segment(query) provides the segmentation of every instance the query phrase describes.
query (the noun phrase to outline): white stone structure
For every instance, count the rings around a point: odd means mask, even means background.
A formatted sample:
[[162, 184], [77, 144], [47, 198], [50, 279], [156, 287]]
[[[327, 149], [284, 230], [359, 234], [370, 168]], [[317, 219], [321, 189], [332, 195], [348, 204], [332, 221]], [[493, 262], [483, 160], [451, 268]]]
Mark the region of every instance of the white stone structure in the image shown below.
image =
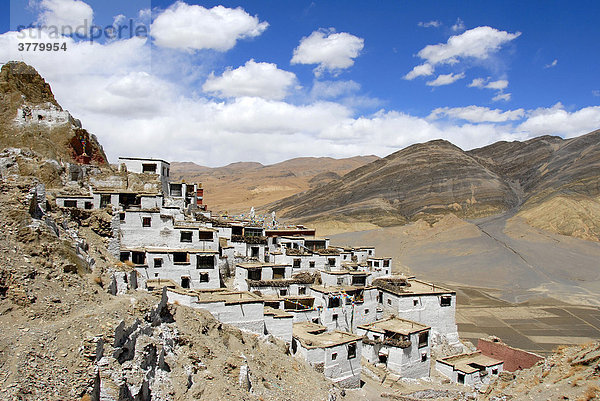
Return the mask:
[[483, 355], [480, 350], [476, 352], [460, 354], [436, 360], [436, 370], [454, 382], [478, 388], [485, 384], [488, 384], [493, 377], [497, 377], [503, 369], [503, 361], [497, 360]]
[[358, 326], [357, 334], [363, 337], [363, 357], [373, 364], [382, 364], [391, 371], [403, 377], [410, 378], [418, 378], [429, 377], [430, 359], [429, 326], [396, 317], [390, 317], [365, 325]]
[[395, 277], [377, 279], [372, 283], [379, 289], [379, 303], [385, 315], [395, 315], [401, 318], [421, 323], [431, 327], [432, 343], [437, 344], [443, 343], [452, 344], [457, 344], [459, 340], [455, 318], [456, 304], [456, 292], [448, 289], [413, 278]]
[[236, 269], [234, 281], [234, 286], [237, 290], [244, 291], [248, 291], [250, 281], [268, 281], [282, 279], [290, 279], [292, 276], [292, 269], [290, 265], [284, 265], [269, 263], [256, 263], [243, 263], [236, 265]]
[[341, 330], [355, 332], [356, 328], [361, 325], [374, 322], [377, 316], [377, 289], [373, 287], [339, 286], [327, 287], [316, 285], [311, 287], [311, 294], [315, 299], [315, 307], [319, 312], [319, 323], [324, 326], [329, 330]]
[[329, 331], [323, 326], [317, 324], [304, 322], [306, 323], [295, 323], [293, 327], [293, 336], [291, 349], [293, 355], [298, 355], [307, 361], [310, 365], [343, 388], [356, 388], [360, 387], [362, 344], [360, 336], [340, 331]]

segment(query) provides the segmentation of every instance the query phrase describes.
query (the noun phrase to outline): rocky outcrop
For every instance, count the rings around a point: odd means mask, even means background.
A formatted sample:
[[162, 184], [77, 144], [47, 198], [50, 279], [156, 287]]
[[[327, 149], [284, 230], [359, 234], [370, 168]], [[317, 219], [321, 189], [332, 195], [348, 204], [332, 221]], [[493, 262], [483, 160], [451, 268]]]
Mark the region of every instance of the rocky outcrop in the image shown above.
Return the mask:
[[96, 137], [82, 128], [80, 121], [72, 117], [68, 111], [63, 110], [54, 97], [50, 87], [34, 68], [22, 62], [8, 62], [1, 67], [0, 74], [0, 148], [11, 147], [28, 148], [46, 157], [58, 160], [88, 164], [107, 165], [107, 158]]

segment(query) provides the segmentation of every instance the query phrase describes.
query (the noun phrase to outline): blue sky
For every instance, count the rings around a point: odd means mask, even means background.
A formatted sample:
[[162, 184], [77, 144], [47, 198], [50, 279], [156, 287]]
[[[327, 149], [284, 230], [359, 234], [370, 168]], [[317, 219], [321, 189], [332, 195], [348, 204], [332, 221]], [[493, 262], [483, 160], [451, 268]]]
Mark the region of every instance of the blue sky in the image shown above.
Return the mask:
[[[573, 137], [600, 128], [600, 43], [597, 25], [600, 9], [598, 1], [498, 1], [364, 2], [338, 1], [316, 2], [307, 1], [197, 2], [148, 1], [12, 0], [0, 20], [0, 63], [16, 58], [34, 65], [52, 86], [58, 101], [99, 138], [112, 161], [120, 155], [152, 156], [213, 166], [239, 161], [271, 163], [298, 156], [322, 156], [343, 157], [361, 154], [386, 155], [410, 144], [443, 137], [466, 149], [485, 145], [500, 140], [522, 140], [545, 134]], [[82, 20], [101, 27], [127, 24], [149, 26], [148, 38], [86, 38], [50, 36], [50, 26], [78, 26]], [[67, 52], [18, 52], [18, 41], [47, 41], [68, 43]], [[18, 26], [33, 23], [47, 28], [36, 36], [18, 37]]]

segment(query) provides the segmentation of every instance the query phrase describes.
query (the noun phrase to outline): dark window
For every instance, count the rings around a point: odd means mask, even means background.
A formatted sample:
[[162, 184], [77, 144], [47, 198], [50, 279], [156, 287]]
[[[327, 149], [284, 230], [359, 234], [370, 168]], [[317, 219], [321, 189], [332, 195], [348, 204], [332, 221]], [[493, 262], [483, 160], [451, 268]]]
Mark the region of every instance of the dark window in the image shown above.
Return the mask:
[[151, 217], [143, 217], [143, 219], [142, 223], [143, 227], [151, 227]]
[[145, 253], [143, 252], [132, 252], [132, 262], [135, 264], [141, 265], [145, 263]]
[[383, 293], [381, 292], [379, 292], [377, 298], [377, 302], [379, 303], [383, 303]]
[[154, 268], [161, 268], [162, 266], [162, 262], [163, 262], [162, 258], [155, 258], [154, 261]]
[[201, 273], [199, 277], [199, 281], [202, 282], [209, 282], [209, 274], [207, 273]]
[[212, 256], [197, 256], [197, 268], [200, 269], [213, 269], [214, 267], [214, 257]]
[[280, 296], [286, 296], [288, 291], [287, 289], [280, 289]]
[[130, 258], [130, 252], [120, 252], [120, 261], [123, 262], [128, 261]]
[[182, 185], [180, 184], [171, 184], [170, 187], [170, 192], [171, 196], [176, 197], [181, 197], [182, 195]]
[[419, 301], [418, 299], [414, 299], [413, 302], [413, 304], [414, 306], [418, 306], [419, 302]]
[[419, 341], [418, 346], [420, 348], [424, 347], [428, 345], [429, 333], [430, 332], [427, 331], [419, 333], [419, 338], [418, 336]]
[[340, 307], [341, 302], [339, 297], [330, 297], [328, 302], [328, 306], [329, 308]]
[[364, 315], [368, 315], [369, 313], [369, 309], [365, 309], [364, 313], [366, 314]]
[[392, 305], [392, 300], [390, 299], [387, 300], [388, 305]]
[[442, 296], [440, 299], [440, 305], [443, 307], [451, 306], [451, 297], [449, 296]]
[[265, 254], [264, 259], [267, 264], [270, 260], [270, 256], [269, 254]]
[[331, 358], [332, 360], [336, 360], [337, 358], [337, 353], [332, 353]]
[[145, 173], [150, 173], [154, 174], [156, 173], [157, 165], [155, 164], [142, 164], [142, 172]]
[[243, 227], [237, 226], [233, 226], [232, 229], [232, 235], [242, 235], [243, 233]]
[[458, 373], [457, 378], [457, 382], [461, 384], [464, 384], [465, 380], [465, 374], [463, 373]]
[[309, 267], [312, 268], [316, 267], [315, 266], [315, 262], [314, 261], [310, 261], [309, 263]]
[[78, 181], [79, 177], [79, 175], [77, 171], [72, 171], [71, 174], [71, 181]]
[[182, 231], [180, 234], [180, 242], [192, 243], [192, 238], [193, 232], [189, 231]]
[[104, 208], [111, 204], [111, 195], [107, 194], [100, 196], [100, 208]]
[[384, 260], [383, 263], [383, 267], [389, 267], [390, 265], [390, 260]]
[[331, 266], [335, 266], [336, 264], [336, 259], [334, 258], [329, 258], [328, 260], [328, 264]]
[[369, 250], [368, 253], [368, 255], [372, 255], [372, 250]]
[[126, 213], [123, 212], [119, 213], [120, 222], [121, 220], [122, 222], [125, 221], [125, 214]]
[[177, 252], [173, 253], [173, 259], [174, 263], [189, 263], [189, 259], [188, 254], [187, 252]]
[[379, 261], [375, 261], [374, 263], [374, 267], [379, 267]]
[[293, 262], [293, 268], [300, 268], [301, 266], [301, 259], [294, 259]]
[[253, 257], [255, 258], [259, 256], [259, 247], [251, 247], [251, 257]]
[[273, 279], [283, 279], [285, 275], [285, 268], [273, 268]]
[[77, 201], [73, 200], [65, 200], [64, 203], [64, 207], [69, 208], [76, 208], [77, 206]]
[[306, 287], [299, 287], [298, 291], [299, 295], [305, 295], [306, 293]]
[[294, 339], [292, 341], [292, 354], [295, 354], [297, 351], [297, 341], [298, 340]]
[[88, 210], [93, 208], [93, 203], [90, 201], [86, 201], [84, 207], [84, 208]]
[[261, 270], [262, 269], [254, 269], [252, 270], [248, 270], [248, 279], [253, 280], [261, 280], [261, 275], [262, 277]]
[[427, 361], [427, 355], [426, 353], [422, 353], [421, 356], [421, 362], [423, 362]]
[[366, 283], [366, 276], [353, 276], [352, 279], [352, 285], [359, 286], [364, 286]]
[[348, 359], [352, 359], [356, 357], [356, 353], [357, 347], [356, 343], [352, 343], [348, 345]]
[[209, 231], [199, 231], [199, 240], [202, 241], [212, 241], [213, 239], [213, 232]]
[[332, 316], [332, 320], [337, 322], [338, 318], [338, 314], [333, 314]]
[[190, 288], [190, 278], [188, 277], [181, 277], [181, 287], [184, 288]]
[[492, 369], [492, 373], [493, 375], [497, 375], [498, 373], [498, 369]]

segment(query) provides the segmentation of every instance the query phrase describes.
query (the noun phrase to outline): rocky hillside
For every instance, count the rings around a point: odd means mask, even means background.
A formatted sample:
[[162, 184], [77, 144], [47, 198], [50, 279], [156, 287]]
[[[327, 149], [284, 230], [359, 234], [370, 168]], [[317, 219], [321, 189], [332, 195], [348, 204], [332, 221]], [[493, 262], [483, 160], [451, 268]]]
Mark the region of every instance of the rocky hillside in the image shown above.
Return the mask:
[[95, 136], [83, 129], [80, 121], [73, 118], [67, 111], [63, 110], [54, 97], [50, 87], [34, 68], [22, 62], [10, 62], [3, 65], [0, 74], [0, 149], [11, 147], [19, 147], [31, 149], [46, 157], [57, 160], [72, 161], [102, 165], [107, 164], [107, 158]]
[[259, 338], [218, 322], [207, 312], [176, 305], [167, 305], [165, 297], [143, 291], [128, 290], [122, 278], [132, 270], [112, 257], [106, 247], [110, 234], [110, 215], [103, 211], [62, 212], [45, 192], [46, 177], [66, 176], [66, 171], [53, 162], [54, 174], [37, 174], [42, 170], [31, 167], [46, 164], [46, 159], [30, 151], [11, 149], [0, 153], [0, 285], [0, 400], [120, 400], [290, 400], [325, 400], [330, 396], [331, 383], [305, 363], [290, 356], [284, 343], [272, 338]]
[[517, 209], [521, 216], [534, 226], [588, 239], [600, 239], [598, 196], [600, 192], [600, 130], [569, 140], [545, 136], [522, 142], [500, 142], [478, 149], [465, 151], [441, 139], [411, 146], [352, 171], [322, 186], [274, 203], [268, 207], [284, 213], [283, 217], [298, 218], [308, 221], [320, 221], [329, 219], [367, 221], [383, 226], [395, 225], [423, 218], [431, 221], [448, 212], [463, 218], [474, 218]]
[[245, 162], [233, 163], [223, 167], [213, 168], [201, 166], [188, 162], [171, 164], [171, 173], [174, 179], [183, 179], [189, 182], [201, 182], [206, 190], [206, 202], [212, 211], [226, 211], [230, 213], [248, 212], [252, 206], [264, 205], [297, 193], [320, 186], [356, 168], [378, 159], [376, 156], [359, 156], [343, 159], [305, 157], [293, 159], [271, 165], [264, 165], [253, 162]]

